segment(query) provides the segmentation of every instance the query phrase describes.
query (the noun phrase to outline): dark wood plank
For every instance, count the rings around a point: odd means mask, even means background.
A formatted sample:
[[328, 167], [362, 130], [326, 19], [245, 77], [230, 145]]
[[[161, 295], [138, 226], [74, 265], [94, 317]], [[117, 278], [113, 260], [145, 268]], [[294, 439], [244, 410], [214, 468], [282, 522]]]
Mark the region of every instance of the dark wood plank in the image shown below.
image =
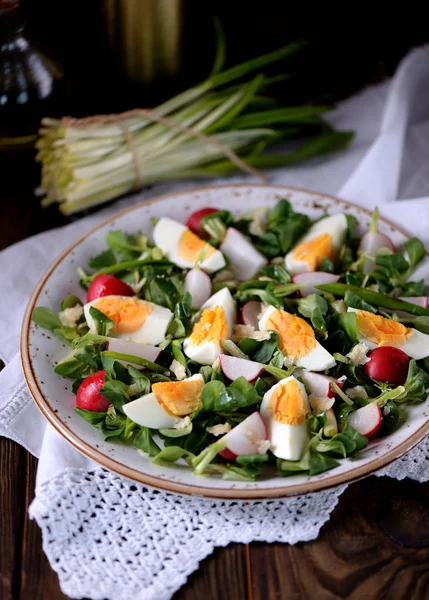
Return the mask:
[[[19, 600], [66, 600], [67, 597], [60, 591], [57, 575], [50, 566], [48, 561], [42, 550], [42, 543], [41, 532], [35, 521], [29, 519], [27, 510], [24, 515], [22, 549], [20, 586], [19, 595]], [[29, 454], [27, 456], [25, 479], [25, 497], [27, 508], [34, 497], [35, 482], [37, 467], [37, 459]]]
[[330, 520], [324, 527], [318, 539], [312, 542], [289, 546], [281, 544], [252, 544], [250, 548], [253, 596], [255, 600], [274, 600], [280, 598], [315, 598], [322, 600], [344, 597], [355, 599], [374, 599], [389, 598], [413, 600], [423, 600], [429, 597], [429, 483], [419, 484], [409, 480], [400, 482], [386, 478], [380, 479], [373, 477], [349, 487], [342, 497]]
[[23, 491], [23, 483], [25, 479], [26, 457], [27, 452], [11, 440], [0, 438], [0, 599], [5, 600], [14, 600], [17, 596], [19, 589], [23, 526], [24, 516], [26, 509], [25, 495]]
[[218, 600], [222, 598], [234, 600], [243, 600], [250, 598], [247, 584], [246, 553], [246, 545], [233, 544], [225, 548], [217, 548], [213, 554], [200, 563], [200, 568], [190, 576], [186, 585], [174, 595], [173, 600]]
[[[51, 568], [42, 550], [40, 531], [36, 523], [28, 520], [28, 507], [34, 494], [34, 488], [37, 460], [17, 444], [9, 440], [0, 437], [0, 600], [17, 600], [23, 598], [30, 600], [62, 600], [66, 597], [60, 591], [56, 574]], [[39, 166], [34, 164], [33, 153], [25, 152], [17, 155], [0, 153], [1, 188], [0, 193], [0, 248], [4, 248], [42, 230], [61, 224], [65, 220], [55, 211], [42, 211], [32, 191], [39, 181]], [[17, 176], [17, 163], [21, 176]]]
[[[70, 219], [62, 216], [55, 205], [44, 210], [40, 205], [40, 200], [34, 196], [33, 190], [40, 184], [40, 166], [34, 162], [34, 153], [29, 151], [16, 154], [0, 153], [0, 172], [1, 176], [0, 197], [0, 249], [5, 248], [34, 234], [68, 223]], [[23, 175], [18, 176], [18, 172]]]

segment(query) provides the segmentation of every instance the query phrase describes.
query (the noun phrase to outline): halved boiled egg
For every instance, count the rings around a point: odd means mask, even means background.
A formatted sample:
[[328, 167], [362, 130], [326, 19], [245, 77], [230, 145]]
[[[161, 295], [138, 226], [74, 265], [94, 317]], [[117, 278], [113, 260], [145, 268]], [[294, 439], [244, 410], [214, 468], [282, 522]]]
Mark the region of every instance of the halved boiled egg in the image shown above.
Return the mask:
[[84, 307], [84, 315], [90, 330], [95, 332], [95, 324], [90, 312], [90, 307], [93, 306], [114, 322], [114, 327], [109, 331], [110, 336], [130, 341], [147, 344], [156, 345], [163, 341], [169, 324], [173, 315], [170, 310], [150, 302], [133, 297], [112, 295], [99, 298], [88, 303]]
[[276, 457], [286, 460], [296, 460], [300, 459], [309, 440], [309, 435], [305, 416], [310, 412], [310, 408], [306, 391], [304, 385], [294, 377], [291, 376], [280, 381], [264, 394], [260, 409], [260, 413], [266, 427], [271, 450]]
[[314, 371], [320, 371], [334, 367], [336, 362], [332, 355], [316, 340], [314, 331], [310, 325], [303, 319], [297, 316], [276, 308], [272, 306], [268, 306], [263, 313], [259, 321], [259, 329], [262, 331], [275, 330], [279, 335], [279, 348], [285, 355], [293, 360], [293, 364], [299, 367]]
[[289, 273], [293, 275], [299, 273], [317, 271], [325, 257], [333, 261], [337, 258], [339, 250], [344, 242], [347, 228], [347, 220], [344, 214], [336, 214], [322, 219], [313, 225], [305, 235], [299, 240], [297, 244], [285, 257], [285, 266]]
[[200, 238], [184, 225], [171, 219], [163, 217], [156, 223], [153, 233], [154, 242], [163, 252], [168, 259], [177, 265], [182, 268], [193, 268], [198, 260], [202, 260], [200, 266], [209, 273], [211, 273], [223, 268], [226, 264], [225, 258], [221, 252]]
[[192, 414], [202, 406], [201, 397], [204, 385], [204, 379], [199, 373], [191, 377], [181, 381], [153, 383], [152, 392], [124, 405], [122, 410], [129, 418], [140, 426], [155, 429], [172, 428], [185, 416]]
[[349, 307], [347, 311], [356, 313], [356, 324], [358, 339], [372, 349], [382, 346], [392, 346], [400, 349], [412, 358], [419, 360], [429, 356], [429, 335], [423, 333], [413, 328], [409, 328], [398, 322], [380, 315], [376, 315], [370, 312]]
[[194, 325], [191, 335], [184, 340], [183, 348], [186, 355], [200, 364], [207, 365], [212, 365], [221, 352], [221, 341], [231, 337], [232, 330], [236, 320], [236, 308], [230, 292], [227, 288], [223, 288], [212, 296], [203, 304], [198, 321]]

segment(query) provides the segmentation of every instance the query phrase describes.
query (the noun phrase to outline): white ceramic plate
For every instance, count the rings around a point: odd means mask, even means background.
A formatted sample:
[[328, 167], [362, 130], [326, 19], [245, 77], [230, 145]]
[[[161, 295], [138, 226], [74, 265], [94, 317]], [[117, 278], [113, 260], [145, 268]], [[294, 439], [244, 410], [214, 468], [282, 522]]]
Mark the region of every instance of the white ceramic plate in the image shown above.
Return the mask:
[[[297, 210], [307, 213], [312, 218], [320, 217], [324, 213], [348, 212], [356, 216], [363, 231], [368, 228], [370, 217], [368, 212], [359, 207], [322, 194], [280, 186], [261, 186], [253, 185], [202, 188], [157, 198], [120, 213], [84, 235], [55, 261], [42, 278], [31, 298], [24, 319], [21, 340], [21, 350], [24, 372], [30, 390], [41, 411], [64, 438], [79, 450], [103, 466], [131, 479], [159, 488], [180, 493], [213, 497], [250, 499], [276, 497], [316, 491], [361, 478], [386, 465], [418, 443], [429, 431], [429, 400], [415, 407], [407, 407], [408, 420], [399, 430], [389, 437], [374, 441], [353, 460], [346, 459], [335, 469], [316, 476], [297, 475], [287, 478], [277, 476], [254, 482], [232, 482], [214, 478], [194, 476], [188, 468], [155, 466], [132, 447], [104, 442], [98, 432], [73, 411], [75, 399], [66, 380], [53, 372], [53, 365], [67, 354], [67, 349], [61, 342], [33, 324], [29, 316], [35, 306], [47, 306], [57, 311], [62, 299], [71, 293], [84, 298], [75, 273], [78, 265], [86, 266], [89, 259], [106, 248], [106, 233], [111, 230], [120, 229], [131, 232], [137, 229], [148, 235], [152, 230], [151, 217], [168, 216], [183, 222], [195, 210], [208, 206], [231, 210], [235, 216], [262, 205], [272, 206], [281, 198], [288, 198]], [[399, 247], [406, 239], [406, 234], [390, 223], [380, 220], [380, 230], [389, 235]]]

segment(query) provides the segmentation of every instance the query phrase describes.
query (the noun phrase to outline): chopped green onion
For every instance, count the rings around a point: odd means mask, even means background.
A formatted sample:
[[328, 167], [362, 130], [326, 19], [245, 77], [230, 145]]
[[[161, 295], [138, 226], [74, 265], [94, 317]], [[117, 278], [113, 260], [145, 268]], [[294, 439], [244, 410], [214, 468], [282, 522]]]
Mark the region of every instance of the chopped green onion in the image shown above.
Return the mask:
[[237, 358], [248, 359], [250, 358], [243, 352], [240, 349], [233, 341], [226, 339], [221, 341], [221, 345], [223, 350], [225, 350], [228, 354]]
[[351, 406], [354, 404], [353, 400], [347, 396], [337, 384], [336, 382], [331, 382], [331, 387], [340, 398], [347, 404]]
[[347, 291], [351, 291], [360, 297], [373, 305], [397, 311], [401, 311], [423, 316], [429, 316], [429, 309], [401, 300], [370, 290], [361, 288], [351, 285], [340, 283], [333, 283], [316, 286], [315, 287], [320, 290], [338, 296], [344, 297]]
[[121, 360], [147, 368], [152, 371], [164, 374], [167, 370], [165, 368], [150, 361], [141, 357], [136, 356], [124, 353], [114, 352], [115, 351], [105, 350], [103, 354], [116, 360]]

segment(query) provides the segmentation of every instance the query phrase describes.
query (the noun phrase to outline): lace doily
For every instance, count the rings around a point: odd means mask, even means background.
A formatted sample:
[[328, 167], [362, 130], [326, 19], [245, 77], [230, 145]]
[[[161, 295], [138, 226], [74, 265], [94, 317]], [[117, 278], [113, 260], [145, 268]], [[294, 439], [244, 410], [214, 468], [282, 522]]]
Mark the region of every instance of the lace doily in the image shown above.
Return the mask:
[[225, 546], [231, 542], [247, 543], [257, 541], [294, 543], [314, 539], [336, 505], [345, 485], [330, 491], [282, 500], [258, 502], [228, 502], [175, 495], [157, 491], [129, 481], [102, 469], [91, 472], [75, 469], [70, 469], [40, 486], [30, 509], [30, 515], [37, 520], [43, 534], [43, 547], [51, 565], [57, 571], [63, 592], [72, 598], [90, 597], [95, 600], [107, 598], [117, 600], [167, 600], [185, 583], [188, 576], [198, 568], [199, 563], [218, 546]]
[[388, 476], [398, 480], [402, 480], [408, 477], [409, 478], [419, 482], [429, 481], [429, 435], [415, 447], [403, 456], [392, 463], [374, 474], [378, 476]]
[[[42, 530], [44, 550], [53, 568], [57, 571], [62, 591], [72, 598], [88, 597], [97, 600], [108, 598], [113, 600], [167, 600], [185, 583], [188, 576], [197, 569], [200, 561], [210, 554], [216, 546], [225, 546], [231, 542], [248, 543], [254, 541], [295, 543], [315, 539], [347, 486], [342, 486], [323, 492], [279, 500], [256, 502], [228, 502], [176, 495], [158, 491], [130, 481], [102, 469], [89, 472], [81, 469], [69, 469], [41, 485], [30, 508], [30, 516], [35, 519]], [[403, 479], [408, 476], [421, 482], [429, 479], [429, 438], [426, 438], [419, 446], [377, 474]]]
[[[36, 520], [42, 530], [44, 550], [53, 568], [57, 571], [62, 591], [72, 598], [90, 597], [95, 600], [107, 599], [122, 600], [167, 600], [185, 583], [188, 576], [198, 568], [199, 563], [218, 546], [225, 546], [232, 542], [248, 543], [255, 541], [295, 543], [315, 539], [347, 486], [341, 486], [332, 490], [279, 500], [248, 502], [229, 502], [176, 495], [158, 491], [127, 480], [100, 468], [90, 472], [79, 469], [69, 469], [41, 485], [30, 508], [30, 516]], [[377, 474], [402, 479], [410, 477], [418, 481], [429, 480], [429, 438], [426, 438], [419, 446]]]

